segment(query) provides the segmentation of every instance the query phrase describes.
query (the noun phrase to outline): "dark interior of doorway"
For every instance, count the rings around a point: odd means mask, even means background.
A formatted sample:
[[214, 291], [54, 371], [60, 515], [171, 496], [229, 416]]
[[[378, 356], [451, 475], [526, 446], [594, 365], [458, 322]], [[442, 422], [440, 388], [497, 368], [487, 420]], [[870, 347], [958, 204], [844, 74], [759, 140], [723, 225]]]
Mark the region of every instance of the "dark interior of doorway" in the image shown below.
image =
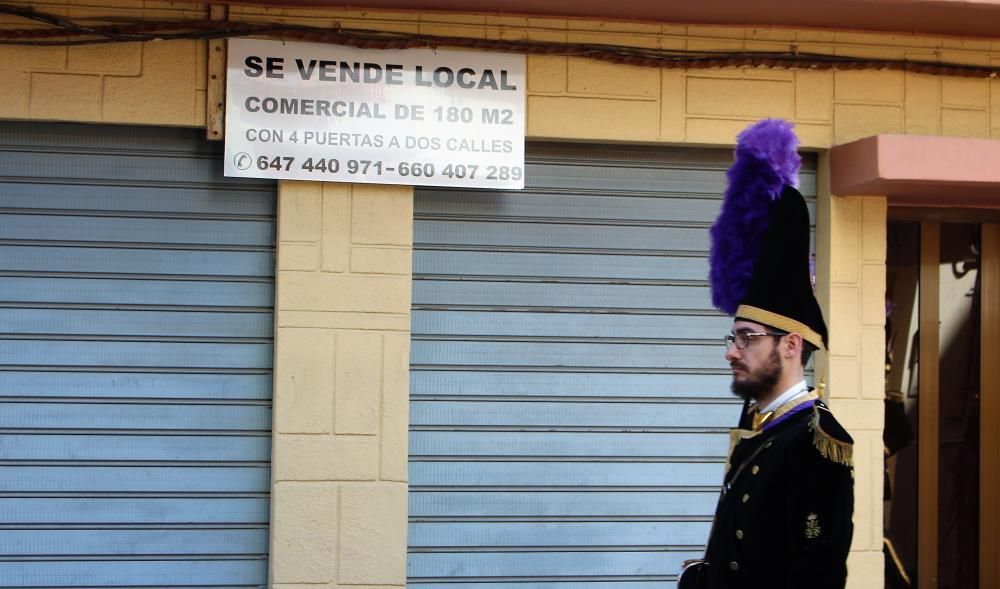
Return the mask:
[[885, 525], [886, 536], [895, 547], [895, 554], [887, 553], [887, 570], [898, 561], [914, 587], [920, 582], [916, 577], [919, 530], [918, 499], [919, 449], [922, 437], [919, 428], [919, 411], [937, 411], [939, 432], [938, 497], [938, 587], [945, 589], [978, 587], [979, 541], [980, 349], [980, 225], [972, 223], [942, 223], [940, 229], [939, 292], [939, 407], [921, 406], [919, 375], [920, 349], [919, 317], [920, 283], [920, 222], [894, 221], [888, 225], [886, 298], [887, 322], [886, 422], [884, 440], [887, 447]]

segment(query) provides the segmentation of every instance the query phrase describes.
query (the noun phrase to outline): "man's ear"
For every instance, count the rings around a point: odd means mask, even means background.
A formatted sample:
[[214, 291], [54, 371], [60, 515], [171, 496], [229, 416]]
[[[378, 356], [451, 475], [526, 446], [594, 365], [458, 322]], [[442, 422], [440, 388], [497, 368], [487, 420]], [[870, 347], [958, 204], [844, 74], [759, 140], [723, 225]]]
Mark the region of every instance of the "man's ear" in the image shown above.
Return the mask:
[[800, 334], [792, 332], [787, 335], [785, 339], [785, 345], [784, 354], [786, 358], [799, 358], [802, 352], [803, 340]]

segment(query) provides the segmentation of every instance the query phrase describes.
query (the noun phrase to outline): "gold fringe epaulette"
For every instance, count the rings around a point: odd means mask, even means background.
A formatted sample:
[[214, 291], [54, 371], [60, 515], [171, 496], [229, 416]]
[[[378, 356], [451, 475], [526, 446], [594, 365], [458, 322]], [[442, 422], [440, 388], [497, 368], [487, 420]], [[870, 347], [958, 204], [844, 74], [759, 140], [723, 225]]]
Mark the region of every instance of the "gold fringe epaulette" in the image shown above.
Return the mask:
[[834, 462], [853, 469], [853, 444], [835, 438], [824, 431], [820, 424], [820, 408], [816, 407], [811, 419], [810, 428], [813, 432], [813, 444], [823, 457]]

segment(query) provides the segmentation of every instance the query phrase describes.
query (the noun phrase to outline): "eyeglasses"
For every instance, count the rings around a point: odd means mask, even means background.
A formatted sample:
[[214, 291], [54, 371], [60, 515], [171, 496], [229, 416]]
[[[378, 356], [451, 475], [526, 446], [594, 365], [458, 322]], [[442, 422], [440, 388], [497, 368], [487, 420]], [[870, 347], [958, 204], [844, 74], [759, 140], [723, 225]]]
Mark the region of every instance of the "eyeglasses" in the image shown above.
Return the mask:
[[724, 341], [727, 349], [734, 345], [739, 349], [743, 349], [747, 348], [755, 337], [761, 337], [765, 336], [774, 337], [784, 337], [787, 333], [763, 332], [742, 332], [734, 334], [728, 334], [724, 336]]

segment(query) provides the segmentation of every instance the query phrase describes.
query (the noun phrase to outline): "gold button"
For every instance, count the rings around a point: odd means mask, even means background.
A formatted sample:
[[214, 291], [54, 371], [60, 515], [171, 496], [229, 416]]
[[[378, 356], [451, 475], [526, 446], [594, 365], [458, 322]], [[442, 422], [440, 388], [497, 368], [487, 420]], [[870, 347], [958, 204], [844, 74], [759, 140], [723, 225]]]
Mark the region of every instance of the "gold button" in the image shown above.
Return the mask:
[[744, 536], [744, 534], [742, 530], [736, 530], [735, 536], [736, 534], [737, 539], [742, 540]]
[[740, 566], [738, 562], [734, 561], [733, 561], [729, 563], [729, 568], [734, 571], [738, 571]]
[[748, 502], [748, 501], [750, 498], [749, 494], [744, 494], [742, 497], [742, 502], [744, 503]]
[[771, 447], [773, 443], [773, 441], [768, 441], [765, 445], [764, 447], [767, 448]]
[[752, 474], [756, 475], [757, 474], [758, 474], [760, 469], [759, 466], [755, 465], [752, 469]]

